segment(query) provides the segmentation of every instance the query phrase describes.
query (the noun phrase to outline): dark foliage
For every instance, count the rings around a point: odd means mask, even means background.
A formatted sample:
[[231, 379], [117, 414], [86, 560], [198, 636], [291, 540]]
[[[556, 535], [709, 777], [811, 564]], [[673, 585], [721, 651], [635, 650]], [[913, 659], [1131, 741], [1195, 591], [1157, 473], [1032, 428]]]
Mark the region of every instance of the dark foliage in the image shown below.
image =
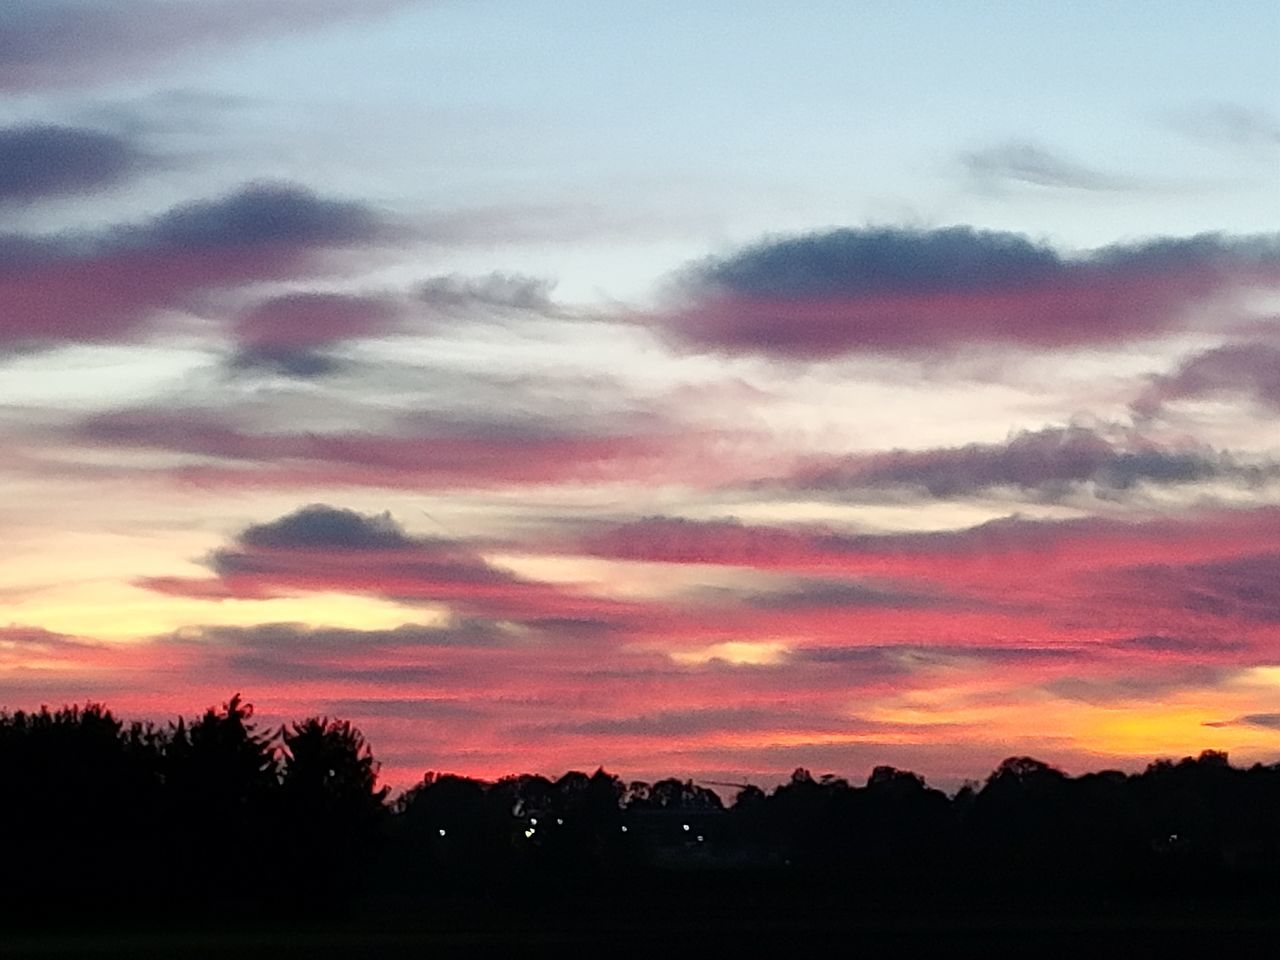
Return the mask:
[[1144, 899], [1206, 890], [1280, 893], [1280, 764], [1236, 768], [1220, 752], [1153, 764], [1139, 775], [1108, 771], [1073, 777], [1030, 757], [1009, 758], [985, 780], [948, 797], [911, 772], [877, 766], [864, 786], [800, 769], [771, 793], [745, 785], [728, 808], [706, 785], [674, 779], [628, 784], [605, 772], [570, 772], [556, 780], [526, 773], [490, 782], [434, 772], [393, 800], [377, 784], [378, 766], [360, 732], [344, 721], [314, 717], [265, 734], [254, 726], [252, 708], [237, 697], [195, 719], [162, 727], [120, 721], [102, 705], [0, 714], [0, 821], [6, 828], [6, 869], [0, 873], [0, 909], [15, 917], [119, 911], [143, 901], [176, 915], [328, 914], [372, 902], [446, 902], [453, 898], [597, 896], [601, 889], [628, 890], [633, 897], [696, 877], [736, 889], [749, 879], [789, 890], [847, 889], [860, 897], [997, 894], [1071, 896], [1078, 891]]

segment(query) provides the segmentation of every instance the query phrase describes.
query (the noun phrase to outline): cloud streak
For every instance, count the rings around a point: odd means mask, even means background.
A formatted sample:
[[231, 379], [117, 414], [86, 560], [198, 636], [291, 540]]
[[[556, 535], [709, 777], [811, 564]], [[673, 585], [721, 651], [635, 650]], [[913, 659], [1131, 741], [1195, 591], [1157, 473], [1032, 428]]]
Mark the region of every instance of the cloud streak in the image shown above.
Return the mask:
[[1010, 183], [1038, 187], [1093, 191], [1116, 191], [1134, 189], [1137, 185], [1134, 181], [1082, 165], [1056, 154], [1037, 144], [1023, 141], [1015, 141], [979, 150], [962, 153], [960, 159], [968, 174], [980, 185], [987, 189]]
[[1280, 287], [1280, 238], [1273, 236], [1233, 238], [1215, 235], [1159, 239], [1068, 256], [1019, 234], [956, 227], [934, 230], [887, 228], [844, 229], [765, 241], [734, 254], [692, 265], [682, 279], [683, 302], [658, 327], [682, 349], [813, 361], [853, 354], [928, 354], [978, 346], [1055, 347], [1121, 343], [1179, 330], [1196, 312], [1210, 306], [1233, 309], [1233, 300], [1248, 290]]
[[185, 52], [217, 49], [263, 36], [280, 35], [334, 21], [378, 16], [413, 4], [416, 0], [365, 0], [355, 4], [338, 0], [8, 0], [0, 10], [0, 90], [27, 91], [118, 81], [122, 77], [149, 72], [174, 62]]
[[1150, 440], [1132, 431], [1102, 429], [1073, 425], [1016, 433], [1001, 443], [974, 443], [959, 447], [914, 451], [895, 450], [862, 455], [813, 458], [780, 483], [784, 488], [857, 497], [895, 489], [913, 490], [933, 498], [948, 499], [1008, 489], [1054, 499], [1086, 485], [1104, 495], [1118, 495], [1144, 485], [1172, 486], [1221, 481], [1256, 486], [1280, 475], [1280, 465], [1272, 462], [1249, 463], [1203, 446], [1173, 447]]
[[303, 275], [317, 268], [322, 253], [386, 241], [391, 228], [369, 208], [356, 203], [327, 199], [290, 184], [255, 184], [223, 198], [180, 206], [150, 220], [90, 233], [48, 236], [0, 234], [0, 346], [48, 345], [64, 342], [105, 342], [136, 334], [158, 310], [187, 308], [202, 295], [250, 282]]

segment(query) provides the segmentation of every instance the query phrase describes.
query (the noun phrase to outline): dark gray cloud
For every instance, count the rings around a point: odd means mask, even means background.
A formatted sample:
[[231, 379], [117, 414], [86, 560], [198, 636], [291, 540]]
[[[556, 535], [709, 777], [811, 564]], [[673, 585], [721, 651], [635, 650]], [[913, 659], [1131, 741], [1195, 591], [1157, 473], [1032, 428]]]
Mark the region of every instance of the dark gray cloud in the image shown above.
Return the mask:
[[71, 86], [102, 80], [113, 82], [175, 62], [182, 52], [215, 48], [261, 36], [283, 34], [337, 20], [372, 17], [413, 4], [413, 0], [225, 0], [5, 0], [0, 7], [0, 90], [28, 90]]
[[683, 347], [730, 353], [758, 353], [794, 360], [818, 360], [854, 353], [919, 353], [979, 345], [1044, 347], [1123, 342], [1178, 330], [1198, 309], [1221, 302], [1243, 289], [1280, 287], [1280, 236], [1230, 237], [1209, 234], [1105, 247], [1070, 257], [1020, 234], [986, 231], [960, 226], [941, 229], [857, 228], [769, 239], [728, 256], [704, 260], [687, 269], [681, 279], [682, 303], [661, 319], [660, 330]]
[[412, 549], [418, 545], [389, 514], [366, 515], [347, 509], [331, 507], [323, 504], [311, 504], [272, 522], [249, 526], [237, 538], [240, 545], [256, 548], [276, 549], [376, 551]]
[[[542, 581], [527, 579], [489, 562], [474, 542], [410, 535], [387, 514], [371, 515], [315, 503], [277, 520], [247, 527], [225, 547], [214, 551], [203, 560], [213, 576], [204, 577], [147, 576], [134, 581], [140, 587], [164, 594], [210, 600], [255, 600], [320, 593], [336, 593], [372, 596], [407, 605], [446, 604], [455, 616], [511, 624], [635, 616], [634, 606]], [[536, 638], [550, 638], [544, 630]]]
[[746, 598], [747, 605], [758, 609], [775, 611], [817, 608], [836, 608], [938, 609], [956, 605], [957, 599], [882, 583], [812, 579], [803, 581], [788, 589], [753, 594]]
[[340, 358], [319, 350], [284, 346], [250, 346], [238, 350], [227, 359], [227, 366], [234, 373], [262, 373], [281, 376], [298, 380], [311, 380], [329, 376], [346, 368], [346, 363]]
[[869, 294], [934, 293], [1027, 283], [1051, 278], [1064, 271], [1064, 261], [1055, 251], [1020, 234], [979, 231], [967, 226], [928, 231], [894, 228], [843, 229], [764, 241], [726, 258], [706, 260], [695, 269], [691, 281], [753, 297], [831, 297]]
[[970, 176], [980, 185], [989, 188], [1008, 183], [1018, 183], [1040, 187], [1101, 191], [1112, 191], [1132, 189], [1139, 185], [1135, 181], [1080, 164], [1031, 142], [1015, 141], [980, 150], [961, 153], [960, 161]]
[[122, 249], [149, 253], [166, 250], [192, 252], [284, 245], [338, 246], [377, 239], [388, 232], [376, 214], [360, 203], [327, 199], [303, 188], [287, 183], [255, 183], [225, 198], [182, 205], [141, 226], [116, 228], [107, 235]]
[[783, 482], [786, 488], [858, 494], [888, 487], [915, 488], [937, 498], [971, 495], [1002, 488], [1013, 488], [1051, 497], [1061, 496], [1085, 484], [1104, 494], [1122, 493], [1144, 484], [1168, 486], [1218, 480], [1249, 484], [1259, 484], [1280, 475], [1280, 465], [1269, 462], [1254, 464], [1241, 462], [1228, 454], [1203, 448], [1175, 449], [1161, 446], [1128, 431], [1103, 431], [1082, 425], [1020, 432], [1004, 442], [917, 451], [899, 451], [814, 461]]
[[31, 124], [0, 129], [0, 204], [23, 204], [42, 199], [88, 193], [116, 186], [147, 169], [154, 162], [129, 139], [112, 134], [90, 129], [42, 124]]

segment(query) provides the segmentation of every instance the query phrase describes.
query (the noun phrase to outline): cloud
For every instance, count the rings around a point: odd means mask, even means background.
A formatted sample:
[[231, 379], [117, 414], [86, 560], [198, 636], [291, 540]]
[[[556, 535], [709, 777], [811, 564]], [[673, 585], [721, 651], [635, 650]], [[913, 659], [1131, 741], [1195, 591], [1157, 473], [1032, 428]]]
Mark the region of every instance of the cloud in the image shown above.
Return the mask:
[[830, 580], [806, 580], [786, 589], [756, 593], [745, 598], [748, 605], [763, 610], [780, 611], [806, 609], [877, 608], [904, 609], [933, 609], [956, 605], [954, 599], [885, 583], [857, 582]]
[[0, 128], [0, 205], [24, 205], [38, 200], [89, 193], [119, 185], [148, 168], [152, 161], [131, 141], [123, 137], [90, 129], [42, 124]]
[[1004, 183], [1016, 183], [1040, 187], [1098, 191], [1115, 191], [1133, 189], [1138, 185], [1132, 180], [1103, 172], [1074, 162], [1033, 143], [1021, 141], [1015, 141], [980, 150], [962, 153], [960, 159], [968, 174], [979, 184], [988, 189]]
[[788, 360], [819, 360], [857, 353], [906, 355], [952, 351], [966, 346], [1059, 347], [1126, 342], [1181, 329], [1196, 311], [1209, 306], [1231, 309], [1233, 299], [1254, 288], [1280, 288], [1280, 236], [1163, 238], [1067, 256], [1022, 235], [955, 227], [933, 230], [886, 228], [843, 229], [764, 241], [729, 256], [696, 263], [681, 278], [682, 302], [658, 323], [660, 331], [681, 348], [735, 354], [760, 354]]
[[1280, 713], [1261, 713], [1241, 716], [1233, 720], [1205, 722], [1204, 726], [1217, 728], [1237, 726], [1251, 726], [1271, 730], [1280, 731]]
[[1152, 602], [1202, 615], [1246, 623], [1250, 621], [1269, 624], [1280, 624], [1280, 550], [1251, 553], [1242, 551], [1241, 555], [1200, 563], [1173, 565], [1148, 565], [1131, 571], [1132, 580], [1146, 591]]
[[444, 314], [462, 316], [499, 312], [518, 312], [553, 313], [555, 308], [550, 296], [555, 283], [545, 279], [521, 275], [495, 272], [484, 276], [468, 277], [454, 274], [432, 278], [420, 284], [417, 290], [417, 299]]
[[576, 425], [566, 418], [464, 419], [426, 415], [404, 417], [378, 431], [305, 432], [247, 430], [230, 417], [200, 410], [170, 412], [143, 408], [94, 416], [73, 427], [71, 441], [121, 451], [145, 449], [160, 450], [213, 461], [158, 468], [206, 484], [298, 487], [343, 484], [395, 488], [432, 489], [484, 488], [555, 483], [643, 482], [658, 479], [689, 483], [721, 482], [727, 476], [741, 477], [743, 469], [728, 456], [707, 458], [706, 449], [727, 438], [680, 430], [670, 424], [639, 424], [624, 416], [616, 423]]
[[1002, 443], [975, 443], [957, 447], [915, 451], [898, 450], [861, 455], [812, 458], [779, 483], [784, 489], [834, 493], [857, 498], [896, 488], [913, 490], [941, 499], [982, 494], [1001, 489], [1013, 489], [1053, 498], [1086, 485], [1103, 494], [1117, 494], [1145, 484], [1164, 486], [1202, 483], [1217, 480], [1256, 485], [1280, 475], [1280, 464], [1243, 464], [1230, 455], [1202, 447], [1174, 448], [1161, 445], [1129, 430], [1110, 430], [1074, 425], [1019, 432]]
[[516, 582], [514, 575], [491, 566], [479, 554], [461, 542], [432, 538], [410, 538], [388, 514], [370, 516], [321, 504], [312, 504], [271, 522], [249, 526], [236, 537], [232, 546], [214, 551], [207, 563], [217, 576], [215, 583], [166, 578], [143, 583], [166, 593], [182, 594], [187, 588], [196, 596], [259, 598], [335, 589], [416, 598], [463, 597], [492, 587]]
[[1236, 672], [1235, 667], [1222, 667], [1198, 664], [1186, 664], [1173, 668], [1161, 663], [1158, 669], [1147, 670], [1140, 674], [1090, 678], [1076, 677], [1064, 677], [1044, 685], [1047, 691], [1061, 698], [1107, 707], [1119, 702], [1134, 701], [1162, 701], [1176, 691], [1188, 689], [1212, 689], [1219, 686]]
[[1167, 661], [1237, 662], [1275, 648], [1274, 626], [1280, 622], [1280, 509], [1254, 508], [1139, 521], [1097, 518], [1039, 520], [1011, 517], [960, 530], [866, 534], [811, 527], [785, 527], [654, 517], [604, 528], [588, 526], [577, 543], [581, 553], [621, 560], [750, 568], [767, 573], [820, 574], [825, 582], [848, 585], [798, 595], [799, 604], [749, 607], [750, 614], [724, 603], [700, 615], [687, 609], [663, 628], [696, 639], [798, 638], [804, 646], [849, 646], [848, 637], [918, 645], [927, 641], [973, 646], [978, 637], [1020, 638], [1019, 646], [1070, 643], [1103, 658]]
[[0, 8], [0, 90], [20, 91], [73, 86], [102, 81], [113, 82], [178, 61], [179, 54], [229, 45], [262, 36], [281, 35], [335, 21], [381, 15], [412, 4], [413, 0], [274, 0], [6, 0]]
[[365, 551], [409, 550], [416, 544], [392, 518], [389, 512], [373, 516], [367, 516], [348, 509], [335, 508], [322, 504], [311, 504], [273, 522], [249, 526], [238, 536], [238, 541], [245, 547], [268, 549], [319, 549]]
[[490, 563], [473, 545], [459, 540], [409, 535], [389, 514], [367, 515], [322, 504], [312, 504], [271, 522], [252, 525], [241, 531], [228, 546], [213, 551], [205, 561], [212, 577], [146, 577], [136, 582], [140, 587], [167, 595], [213, 600], [260, 600], [322, 592], [368, 595], [408, 604], [442, 603], [460, 615], [539, 622], [549, 618], [585, 618], [633, 612], [624, 604], [576, 593], [567, 588], [527, 579]]
[[356, 338], [382, 336], [396, 329], [403, 308], [394, 299], [386, 297], [300, 292], [272, 298], [256, 305], [240, 315], [234, 323], [233, 333], [240, 343], [258, 350], [314, 347]]
[[1242, 653], [1249, 649], [1248, 644], [1238, 640], [1215, 637], [1177, 637], [1161, 635], [1143, 635], [1111, 641], [1111, 646], [1117, 649], [1166, 654], [1192, 656], [1212, 656], [1227, 653]]
[[767, 707], [712, 707], [666, 711], [637, 715], [531, 725], [515, 732], [522, 736], [567, 735], [617, 739], [687, 737], [720, 733], [740, 736], [746, 732], [801, 732], [814, 734], [866, 732], [885, 729], [883, 725], [854, 717], [822, 716], [777, 704]]
[[1248, 341], [1227, 344], [1189, 356], [1172, 374], [1154, 377], [1148, 388], [1134, 404], [1135, 412], [1147, 416], [1156, 415], [1169, 403], [1181, 400], [1202, 398], [1225, 394], [1243, 395], [1273, 409], [1280, 410], [1280, 344], [1263, 341]]
[[184, 308], [203, 294], [253, 281], [285, 278], [313, 271], [324, 251], [356, 247], [389, 239], [390, 229], [373, 211], [359, 204], [323, 198], [290, 184], [254, 184], [221, 199], [183, 205], [151, 220], [90, 233], [53, 236], [0, 234], [0, 347], [73, 341], [102, 342], [134, 334], [159, 310]]
[[1132, 521], [1094, 517], [1064, 520], [1043, 520], [1012, 516], [957, 530], [886, 533], [851, 533], [820, 527], [747, 524], [735, 519], [705, 521], [659, 516], [606, 526], [588, 525], [572, 547], [589, 555], [644, 562], [740, 566], [765, 570], [820, 571], [889, 577], [927, 575], [931, 572], [959, 573], [971, 565], [978, 577], [989, 577], [1003, 570], [1019, 575], [1033, 570], [1133, 566], [1163, 562], [1181, 565], [1267, 551], [1280, 541], [1280, 508], [1266, 507], [1236, 511], [1226, 510], [1181, 518]]
[[1174, 125], [1189, 135], [1210, 143], [1239, 148], [1272, 150], [1280, 145], [1280, 121], [1272, 114], [1233, 103], [1217, 103], [1186, 111], [1174, 118]]
[[318, 350], [283, 346], [252, 346], [239, 349], [233, 353], [226, 363], [232, 373], [252, 373], [276, 375], [298, 380], [309, 380], [329, 376], [342, 370], [346, 365], [343, 359]]
[[351, 340], [382, 337], [400, 331], [405, 306], [391, 296], [364, 296], [310, 292], [296, 292], [265, 300], [244, 311], [233, 321], [230, 331], [238, 346], [227, 361], [230, 371], [240, 373], [264, 373], [302, 380], [316, 379], [338, 373], [349, 364], [331, 348]]

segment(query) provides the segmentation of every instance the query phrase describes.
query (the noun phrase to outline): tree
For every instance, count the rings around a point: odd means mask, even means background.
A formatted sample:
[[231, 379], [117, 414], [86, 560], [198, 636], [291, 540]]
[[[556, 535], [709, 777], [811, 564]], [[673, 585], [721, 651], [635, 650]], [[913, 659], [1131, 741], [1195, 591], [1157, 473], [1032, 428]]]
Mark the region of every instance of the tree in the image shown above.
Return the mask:
[[163, 765], [169, 809], [169, 827], [174, 837], [172, 869], [210, 897], [238, 899], [250, 896], [239, 879], [246, 873], [268, 876], [275, 864], [272, 847], [280, 782], [278, 765], [269, 738], [258, 733], [251, 721], [253, 710], [237, 693], [219, 710], [210, 707], [201, 718], [188, 725], [180, 719], [172, 728]]
[[387, 789], [377, 787], [377, 765], [362, 734], [348, 722], [315, 717], [281, 728], [281, 841], [295, 894], [331, 901], [359, 881], [358, 873], [368, 865], [379, 842]]

